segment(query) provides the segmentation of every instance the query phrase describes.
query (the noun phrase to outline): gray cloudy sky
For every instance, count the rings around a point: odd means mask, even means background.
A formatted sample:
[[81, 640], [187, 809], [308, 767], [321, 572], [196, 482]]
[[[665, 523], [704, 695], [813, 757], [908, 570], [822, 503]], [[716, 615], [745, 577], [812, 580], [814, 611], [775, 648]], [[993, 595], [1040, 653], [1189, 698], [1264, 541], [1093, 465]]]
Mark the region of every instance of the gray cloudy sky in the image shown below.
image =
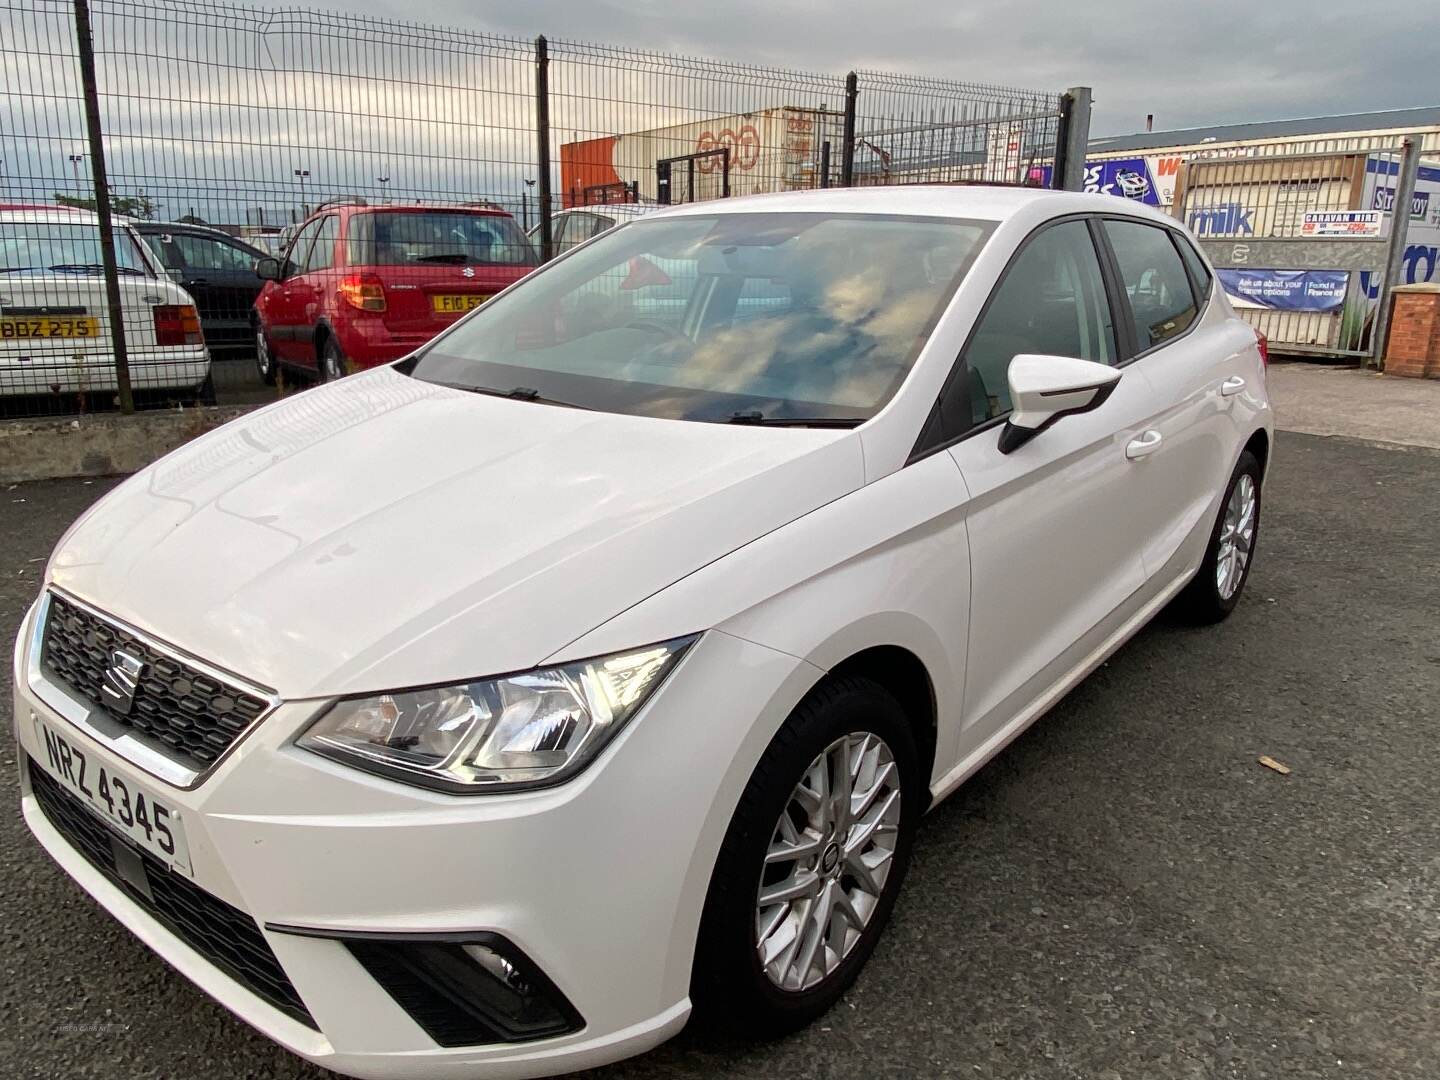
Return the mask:
[[1090, 84], [1096, 93], [1095, 135], [1142, 131], [1147, 111], [1165, 128], [1440, 104], [1440, 4], [1432, 0], [1270, 3], [1253, 0], [1116, 0], [1071, 4], [1056, 0], [973, 0], [963, 3], [928, 0], [839, 0], [825, 5], [782, 0], [459, 0], [352, 0], [343, 6], [352, 11], [529, 36], [537, 33], [829, 72], [865, 67], [1048, 89]]

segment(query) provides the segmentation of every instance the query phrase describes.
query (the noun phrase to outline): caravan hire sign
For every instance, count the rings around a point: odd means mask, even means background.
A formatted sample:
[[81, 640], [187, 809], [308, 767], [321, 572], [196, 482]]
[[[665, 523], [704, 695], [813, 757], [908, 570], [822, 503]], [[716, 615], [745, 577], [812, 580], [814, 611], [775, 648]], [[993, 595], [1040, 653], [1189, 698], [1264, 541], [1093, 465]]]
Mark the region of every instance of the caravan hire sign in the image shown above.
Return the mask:
[[1301, 228], [1301, 236], [1330, 238], [1349, 237], [1376, 237], [1380, 235], [1382, 215], [1381, 210], [1350, 210], [1346, 211], [1305, 211]]

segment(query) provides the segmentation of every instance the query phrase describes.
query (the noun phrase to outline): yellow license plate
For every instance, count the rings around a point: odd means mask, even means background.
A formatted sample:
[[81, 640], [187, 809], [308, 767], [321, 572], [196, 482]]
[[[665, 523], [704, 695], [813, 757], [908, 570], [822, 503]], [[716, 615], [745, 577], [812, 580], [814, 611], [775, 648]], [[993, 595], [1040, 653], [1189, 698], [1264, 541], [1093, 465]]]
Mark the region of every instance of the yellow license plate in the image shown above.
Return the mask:
[[469, 311], [487, 301], [490, 296], [467, 294], [445, 294], [441, 295], [432, 295], [431, 300], [433, 310], [438, 313], [461, 313]]
[[85, 316], [27, 316], [23, 317], [0, 317], [0, 340], [43, 338], [86, 338], [97, 337], [99, 333], [98, 318]]

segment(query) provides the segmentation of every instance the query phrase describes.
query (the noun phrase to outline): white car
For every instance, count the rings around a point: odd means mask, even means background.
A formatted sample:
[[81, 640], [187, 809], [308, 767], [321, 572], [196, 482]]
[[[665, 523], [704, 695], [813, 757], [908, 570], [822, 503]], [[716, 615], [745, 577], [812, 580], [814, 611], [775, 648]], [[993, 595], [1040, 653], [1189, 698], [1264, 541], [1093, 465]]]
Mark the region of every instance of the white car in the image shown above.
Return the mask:
[[[554, 254], [562, 254], [591, 238], [617, 226], [655, 212], [663, 208], [654, 204], [628, 203], [599, 203], [568, 208], [554, 213], [551, 220]], [[538, 251], [541, 225], [537, 222], [526, 234]]]
[[[87, 210], [55, 209], [0, 210], [0, 396], [84, 392], [113, 392], [117, 386], [97, 217]], [[124, 219], [113, 223], [123, 322], [132, 387], [137, 390], [192, 390], [201, 397], [209, 397], [210, 359], [193, 298], [171, 279]]]
[[[598, 1065], [654, 1047], [698, 1010], [745, 1033], [787, 1031], [822, 1014], [858, 975], [891, 913], [920, 819], [1173, 599], [1202, 621], [1234, 609], [1251, 567], [1272, 433], [1262, 342], [1234, 313], [1187, 234], [1166, 216], [1098, 194], [922, 186], [782, 194], [687, 205], [607, 232], [517, 283], [406, 359], [279, 402], [194, 441], [115, 488], [59, 542], [15, 651], [15, 713], [26, 822], [53, 858], [136, 935], [239, 1016], [298, 1055], [360, 1077], [530, 1077]], [[671, 288], [687, 265], [690, 305], [672, 312], [642, 305], [646, 290]]]

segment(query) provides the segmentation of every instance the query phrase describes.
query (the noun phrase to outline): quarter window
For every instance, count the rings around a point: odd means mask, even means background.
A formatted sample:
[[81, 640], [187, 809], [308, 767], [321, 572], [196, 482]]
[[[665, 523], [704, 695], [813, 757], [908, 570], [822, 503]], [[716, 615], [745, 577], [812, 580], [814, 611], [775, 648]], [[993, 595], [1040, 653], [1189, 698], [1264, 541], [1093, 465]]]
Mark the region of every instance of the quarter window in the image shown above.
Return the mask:
[[1182, 258], [1190, 272], [1197, 289], [1198, 296], [1203, 299], [1208, 294], [1211, 281], [1211, 273], [1191, 242], [1186, 238], [1178, 234], [1171, 234], [1181, 253]]
[[1136, 222], [1110, 219], [1103, 223], [1117, 262], [1121, 281], [1128, 297], [1139, 351], [1143, 352], [1185, 332], [1197, 318], [1197, 308], [1190, 281], [1168, 229]]
[[1008, 367], [1015, 356], [1023, 354], [1049, 354], [1114, 364], [1117, 354], [1114, 330], [1098, 259], [1087, 224], [1077, 219], [1052, 226], [1029, 241], [996, 289], [965, 350], [963, 373], [973, 425], [1007, 414], [1012, 407], [1008, 386]]

